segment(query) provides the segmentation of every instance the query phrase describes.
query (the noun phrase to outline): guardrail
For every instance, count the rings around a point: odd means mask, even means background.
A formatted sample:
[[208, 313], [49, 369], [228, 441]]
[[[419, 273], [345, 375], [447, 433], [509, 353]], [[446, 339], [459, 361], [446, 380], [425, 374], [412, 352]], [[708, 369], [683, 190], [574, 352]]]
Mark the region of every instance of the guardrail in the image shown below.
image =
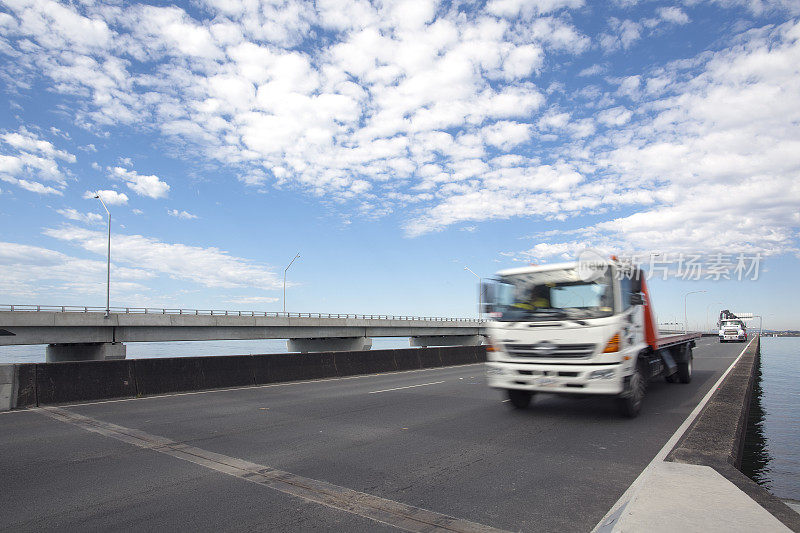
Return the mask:
[[[329, 313], [259, 312], [251, 311], [209, 310], [171, 308], [163, 308], [111, 307], [108, 312], [120, 314], [151, 314], [174, 315], [223, 316], [289, 318], [330, 318], [374, 320], [393, 320], [451, 322], [486, 322], [482, 319], [437, 317], [402, 316], [386, 315], [372, 315]], [[0, 304], [0, 311], [39, 312], [84, 313], [106, 313], [106, 307], [87, 306], [20, 305]]]

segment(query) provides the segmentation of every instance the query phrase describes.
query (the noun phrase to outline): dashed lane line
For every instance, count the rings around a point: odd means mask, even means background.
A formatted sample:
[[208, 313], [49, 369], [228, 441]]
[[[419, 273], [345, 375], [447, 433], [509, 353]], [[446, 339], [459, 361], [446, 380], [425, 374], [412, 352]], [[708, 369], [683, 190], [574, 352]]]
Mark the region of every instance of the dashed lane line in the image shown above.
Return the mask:
[[393, 391], [401, 390], [419, 387], [440, 384], [446, 381], [438, 381], [434, 382], [405, 386], [386, 389], [374, 391], [369, 392], [368, 394], [374, 394]]

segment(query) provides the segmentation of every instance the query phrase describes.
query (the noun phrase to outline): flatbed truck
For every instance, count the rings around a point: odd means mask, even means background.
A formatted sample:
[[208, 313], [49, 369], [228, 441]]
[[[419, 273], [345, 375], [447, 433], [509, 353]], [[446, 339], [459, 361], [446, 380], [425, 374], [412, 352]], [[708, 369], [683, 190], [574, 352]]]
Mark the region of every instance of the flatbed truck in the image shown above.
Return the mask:
[[487, 355], [486, 372], [489, 386], [504, 391], [513, 408], [527, 408], [535, 394], [548, 393], [575, 396], [607, 396], [615, 399], [623, 416], [636, 417], [640, 412], [649, 381], [662, 377], [669, 383], [689, 383], [692, 377], [693, 351], [699, 333], [665, 336], [658, 335], [653, 306], [643, 273], [638, 267], [611, 259], [593, 259], [593, 266], [587, 267], [584, 261], [518, 268], [501, 271], [481, 288], [486, 296], [485, 310], [491, 318], [487, 326]]

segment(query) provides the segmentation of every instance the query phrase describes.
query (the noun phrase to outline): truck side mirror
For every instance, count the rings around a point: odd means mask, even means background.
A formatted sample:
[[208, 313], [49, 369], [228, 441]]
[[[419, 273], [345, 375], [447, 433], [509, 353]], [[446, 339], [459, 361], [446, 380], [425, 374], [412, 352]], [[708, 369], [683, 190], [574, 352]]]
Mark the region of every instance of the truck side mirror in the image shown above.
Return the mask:
[[630, 303], [633, 305], [643, 305], [644, 303], [644, 299], [642, 294], [637, 292], [638, 293], [631, 293], [630, 298]]
[[638, 269], [635, 269], [631, 278], [631, 286], [630, 288], [631, 292], [637, 294], [642, 292], [642, 282], [641, 278], [642, 274], [642, 271]]

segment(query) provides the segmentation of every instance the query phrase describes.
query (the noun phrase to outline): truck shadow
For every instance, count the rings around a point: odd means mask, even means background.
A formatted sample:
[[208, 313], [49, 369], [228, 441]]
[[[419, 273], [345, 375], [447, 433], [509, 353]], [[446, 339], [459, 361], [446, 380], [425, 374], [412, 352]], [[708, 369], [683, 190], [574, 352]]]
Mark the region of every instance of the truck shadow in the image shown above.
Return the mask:
[[540, 393], [535, 395], [528, 409], [518, 410], [509, 409], [511, 415], [568, 419], [603, 420], [618, 420], [622, 422], [633, 420], [640, 420], [678, 409], [685, 410], [687, 416], [700, 400], [699, 391], [707, 391], [710, 382], [716, 377], [714, 371], [694, 370], [692, 379], [690, 384], [668, 383], [661, 378], [649, 382], [647, 392], [640, 415], [635, 419], [628, 419], [621, 416], [616, 399], [602, 396], [578, 395], [570, 396], [555, 394]]

